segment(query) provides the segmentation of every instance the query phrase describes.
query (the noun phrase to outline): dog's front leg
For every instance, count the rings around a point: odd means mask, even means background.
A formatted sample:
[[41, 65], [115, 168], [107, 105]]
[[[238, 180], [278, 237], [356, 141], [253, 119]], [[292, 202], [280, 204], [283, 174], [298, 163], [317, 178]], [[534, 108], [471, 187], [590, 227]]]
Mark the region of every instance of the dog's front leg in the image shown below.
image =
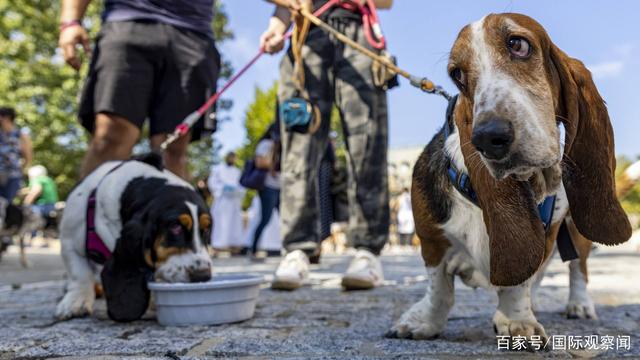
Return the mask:
[[56, 310], [56, 317], [59, 319], [66, 319], [83, 316], [92, 313], [93, 305], [95, 299], [94, 282], [94, 273], [87, 259], [79, 255], [70, 245], [70, 241], [62, 240], [62, 254], [66, 267], [69, 278], [69, 280], [64, 298], [58, 304]]
[[570, 285], [569, 300], [567, 306], [567, 318], [574, 319], [597, 319], [595, 308], [592, 300], [587, 291], [587, 277], [584, 271], [586, 271], [586, 263], [582, 268], [581, 265], [582, 261], [586, 262], [586, 259], [577, 259], [570, 261], [569, 267], [570, 277]]
[[428, 273], [427, 282], [427, 291], [424, 297], [403, 314], [398, 321], [387, 334], [387, 337], [398, 338], [423, 339], [430, 339], [435, 337], [442, 332], [446, 324], [448, 314], [454, 302], [454, 290], [453, 275], [446, 272], [446, 262], [443, 260], [437, 267], [427, 268]]
[[546, 343], [547, 336], [543, 327], [536, 319], [531, 306], [531, 280], [520, 285], [511, 287], [502, 287], [498, 289], [498, 305], [497, 310], [493, 318], [494, 328], [498, 336], [524, 336], [531, 341], [533, 336], [539, 336], [539, 340], [542, 345]]

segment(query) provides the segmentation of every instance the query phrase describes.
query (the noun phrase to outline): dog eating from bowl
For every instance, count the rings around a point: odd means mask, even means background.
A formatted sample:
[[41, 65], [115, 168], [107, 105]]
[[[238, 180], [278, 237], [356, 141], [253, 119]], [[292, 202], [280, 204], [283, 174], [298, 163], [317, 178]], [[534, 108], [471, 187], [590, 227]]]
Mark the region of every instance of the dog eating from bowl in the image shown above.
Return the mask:
[[210, 280], [212, 275], [212, 264], [207, 247], [212, 222], [206, 205], [191, 185], [163, 168], [161, 155], [152, 153], [123, 162], [117, 161], [105, 163], [80, 182], [70, 194], [60, 227], [61, 251], [69, 278], [66, 292], [56, 309], [56, 317], [61, 320], [92, 314], [95, 297], [94, 283], [96, 275], [100, 274], [110, 318], [117, 321], [131, 321], [139, 319], [146, 311], [149, 305], [150, 293], [147, 284], [150, 280], [169, 283], [202, 282]]

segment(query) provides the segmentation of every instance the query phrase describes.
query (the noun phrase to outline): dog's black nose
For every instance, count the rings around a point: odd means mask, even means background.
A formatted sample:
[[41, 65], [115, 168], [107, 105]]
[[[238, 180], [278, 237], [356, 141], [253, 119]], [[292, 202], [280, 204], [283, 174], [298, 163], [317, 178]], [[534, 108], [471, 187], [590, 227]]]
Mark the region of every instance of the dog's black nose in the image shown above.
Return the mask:
[[210, 280], [211, 278], [211, 270], [208, 268], [202, 268], [198, 269], [194, 269], [189, 271], [188, 273], [190, 282], [205, 282]]
[[500, 160], [506, 157], [514, 140], [514, 131], [510, 122], [499, 118], [495, 118], [482, 122], [474, 127], [471, 141], [475, 148], [483, 154], [486, 158], [494, 160]]

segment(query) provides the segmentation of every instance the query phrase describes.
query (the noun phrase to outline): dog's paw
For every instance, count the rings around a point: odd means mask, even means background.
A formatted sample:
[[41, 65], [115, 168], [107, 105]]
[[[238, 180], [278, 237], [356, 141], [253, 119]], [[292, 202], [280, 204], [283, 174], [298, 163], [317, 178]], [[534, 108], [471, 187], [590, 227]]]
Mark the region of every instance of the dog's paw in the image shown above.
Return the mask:
[[[493, 319], [495, 332], [498, 337], [510, 337], [513, 350], [542, 350], [547, 341], [548, 337], [543, 327], [535, 318], [531, 319], [523, 319], [513, 320], [508, 318], [500, 312], [497, 312]], [[522, 348], [517, 348], [516, 343], [518, 338], [526, 338]]]
[[569, 319], [592, 319], [597, 320], [597, 316], [594, 305], [591, 301], [583, 302], [570, 301], [567, 305], [566, 312], [566, 317]]
[[399, 322], [391, 328], [385, 335], [386, 338], [410, 339], [417, 340], [428, 340], [437, 338], [441, 331], [439, 328], [430, 324], [411, 324]]
[[441, 319], [434, 319], [432, 315], [420, 306], [420, 301], [403, 314], [396, 324], [385, 334], [385, 337], [390, 338], [395, 338], [421, 340], [435, 339], [442, 331], [447, 320], [442, 321], [433, 321]]
[[87, 291], [83, 292], [79, 291], [75, 291], [71, 292], [67, 292], [61, 301], [58, 303], [55, 315], [57, 319], [64, 320], [89, 315], [92, 313], [94, 300], [95, 295]]

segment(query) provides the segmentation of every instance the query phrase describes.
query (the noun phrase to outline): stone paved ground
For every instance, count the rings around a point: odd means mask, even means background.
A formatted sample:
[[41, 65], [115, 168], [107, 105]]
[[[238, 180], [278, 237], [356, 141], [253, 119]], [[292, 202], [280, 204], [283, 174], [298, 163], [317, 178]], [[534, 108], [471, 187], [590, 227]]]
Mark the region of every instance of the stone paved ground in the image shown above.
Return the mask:
[[[206, 327], [202, 326], [165, 328], [156, 323], [152, 314], [130, 324], [117, 324], [107, 319], [103, 301], [99, 301], [92, 317], [57, 323], [52, 316], [56, 302], [63, 293], [63, 271], [58, 255], [46, 250], [34, 255], [30, 250], [31, 269], [24, 270], [19, 267], [15, 254], [10, 254], [0, 262], [0, 359], [16, 358], [35, 359], [55, 357], [84, 358], [94, 355], [107, 355], [98, 358], [146, 358], [170, 359], [170, 355], [185, 359], [225, 357], [251, 359], [287, 358], [296, 359], [320, 358], [327, 359], [421, 358], [455, 359], [467, 356], [475, 358], [540, 358], [539, 354], [497, 351], [491, 321], [497, 298], [490, 291], [469, 289], [460, 283], [456, 283], [456, 302], [446, 329], [439, 339], [431, 341], [419, 341], [386, 339], [382, 336], [404, 310], [423, 295], [424, 270], [417, 254], [385, 255], [383, 260], [388, 280], [386, 286], [367, 292], [344, 293], [339, 287], [339, 275], [347, 267], [349, 258], [345, 256], [326, 256], [321, 266], [314, 270], [313, 285], [292, 293], [262, 289], [255, 316], [252, 320], [236, 324]], [[591, 291], [597, 304], [600, 320], [581, 321], [565, 319], [561, 314], [567, 297], [567, 268], [558, 260], [553, 260], [539, 295], [540, 310], [537, 317], [550, 335], [631, 335], [631, 351], [610, 351], [599, 355], [610, 358], [625, 356], [640, 358], [640, 288], [637, 276], [640, 272], [640, 254], [628, 249], [600, 249], [591, 259]], [[277, 265], [276, 259], [260, 264], [249, 264], [243, 259], [216, 260], [217, 272], [234, 272], [249, 271], [270, 274]], [[544, 357], [571, 358], [568, 353], [556, 351], [543, 354]]]

